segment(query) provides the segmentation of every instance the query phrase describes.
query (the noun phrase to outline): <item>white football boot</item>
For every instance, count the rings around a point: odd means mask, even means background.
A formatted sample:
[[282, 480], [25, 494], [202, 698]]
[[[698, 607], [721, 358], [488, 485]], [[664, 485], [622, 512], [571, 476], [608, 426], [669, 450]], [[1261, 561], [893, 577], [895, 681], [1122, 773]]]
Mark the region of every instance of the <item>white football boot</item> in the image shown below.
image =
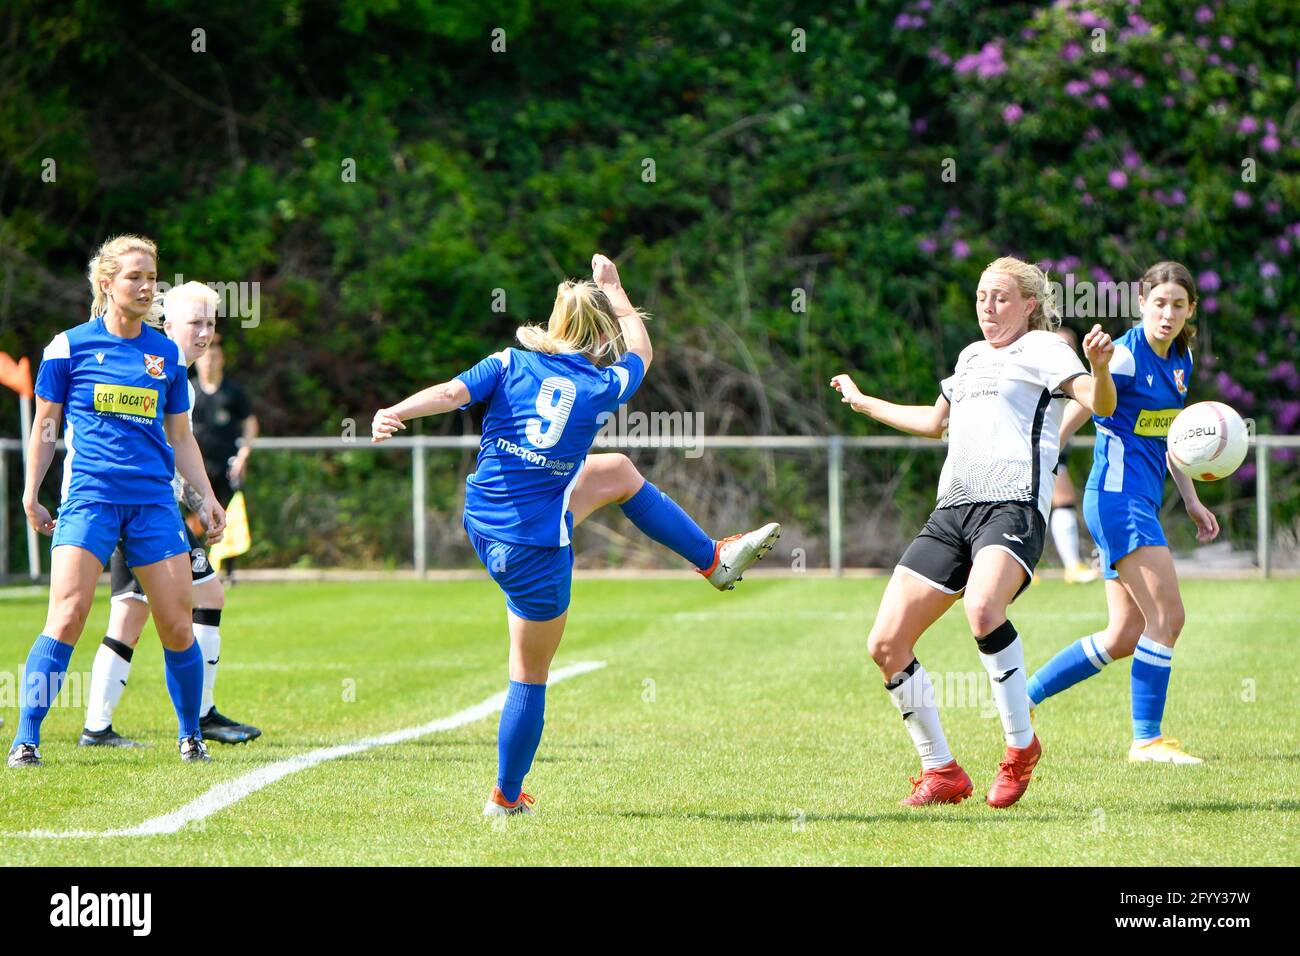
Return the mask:
[[720, 591], [733, 590], [736, 583], [742, 579], [741, 575], [756, 561], [771, 551], [780, 534], [781, 526], [777, 523], [769, 523], [754, 531], [730, 536], [715, 542], [714, 560], [709, 568], [696, 570]]

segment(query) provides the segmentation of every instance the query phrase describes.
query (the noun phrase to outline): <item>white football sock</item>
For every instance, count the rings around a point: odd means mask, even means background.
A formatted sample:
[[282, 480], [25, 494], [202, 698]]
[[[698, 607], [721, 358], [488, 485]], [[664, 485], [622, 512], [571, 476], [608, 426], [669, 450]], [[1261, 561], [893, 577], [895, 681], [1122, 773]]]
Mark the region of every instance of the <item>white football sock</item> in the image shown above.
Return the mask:
[[105, 730], [111, 725], [112, 715], [122, 696], [130, 673], [131, 663], [108, 645], [101, 643], [93, 661], [85, 729], [94, 732]]
[[1079, 552], [1079, 537], [1077, 511], [1074, 506], [1066, 506], [1052, 509], [1050, 517], [1050, 526], [1054, 545], [1063, 564], [1068, 568], [1076, 567], [1081, 563]]
[[911, 673], [898, 683], [885, 685], [891, 698], [899, 709], [922, 763], [923, 769], [935, 769], [950, 763], [953, 759], [941, 726], [931, 681], [923, 666], [915, 659], [910, 667]]
[[[1011, 643], [999, 651], [989, 654], [981, 650], [980, 657], [990, 678], [993, 696], [1004, 730], [1005, 741], [1008, 746], [1022, 748], [1029, 745], [1034, 735], [1029, 715], [1030, 702], [1027, 693], [1023, 645], [1018, 635]], [[1011, 622], [1007, 622], [1001, 627], [1009, 627]]]
[[204, 662], [202, 699], [200, 709], [200, 716], [206, 716], [214, 705], [214, 691], [220, 652], [221, 642], [219, 626], [194, 623], [192, 628], [195, 639], [199, 646]]

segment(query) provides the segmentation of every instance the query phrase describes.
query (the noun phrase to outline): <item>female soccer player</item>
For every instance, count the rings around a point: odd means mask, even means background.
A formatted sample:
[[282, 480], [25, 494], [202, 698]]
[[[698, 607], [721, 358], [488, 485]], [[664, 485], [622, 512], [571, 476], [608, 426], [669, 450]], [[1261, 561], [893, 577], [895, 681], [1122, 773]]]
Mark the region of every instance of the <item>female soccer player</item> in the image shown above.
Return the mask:
[[1057, 433], [1066, 395], [1106, 415], [1114, 410], [1115, 392], [1108, 368], [1113, 343], [1097, 325], [1082, 343], [1093, 373], [1088, 375], [1074, 350], [1051, 331], [1060, 321], [1047, 277], [1038, 267], [1008, 256], [993, 261], [979, 279], [975, 308], [984, 339], [965, 347], [934, 406], [901, 406], [863, 394], [848, 375], [839, 375], [830, 383], [855, 410], [906, 433], [939, 438], [948, 419], [949, 448], [939, 483], [937, 508], [901, 558], [882, 599], [867, 645], [921, 757], [923, 771], [903, 805], [959, 802], [972, 794], [972, 781], [952, 757], [942, 730], [930, 679], [913, 652], [919, 637], [964, 593], [965, 612], [991, 684], [1008, 746], [986, 800], [992, 807], [1009, 807], [1023, 795], [1042, 750], [1028, 719], [1022, 643], [1005, 610], [1030, 582], [1041, 552], [1058, 451]]
[[[108, 632], [94, 658], [85, 727], [77, 742], [79, 746], [133, 747], [142, 745], [115, 732], [111, 718], [129, 679], [133, 653], [149, 617], [149, 605], [141, 585], [128, 566], [121, 546], [113, 551], [110, 568], [112, 596]], [[220, 578], [209, 562], [204, 544], [186, 526], [193, 587], [193, 633], [203, 658], [203, 686], [199, 725], [203, 740], [234, 744], [256, 739], [262, 733], [258, 728], [231, 720], [216, 709], [213, 696], [221, 646], [220, 624], [225, 594]], [[193, 280], [169, 291], [162, 297], [163, 331], [179, 346], [188, 364], [204, 353], [214, 337], [219, 296], [214, 289]], [[178, 477], [178, 494], [193, 512], [201, 506], [201, 496]], [[187, 381], [191, 417], [194, 409], [195, 387]]]
[[617, 502], [638, 529], [686, 558], [719, 590], [731, 589], [745, 569], [770, 550], [780, 532], [777, 524], [715, 542], [668, 497], [639, 475], [625, 455], [587, 455], [604, 416], [629, 399], [641, 383], [653, 356], [642, 313], [631, 305], [612, 261], [597, 254], [592, 261], [594, 281], [561, 282], [547, 328], [522, 326], [516, 336], [523, 348], [496, 352], [447, 383], [435, 385], [375, 414], [371, 439], [382, 442], [403, 427], [406, 420], [487, 402], [476, 472], [467, 480], [464, 522], [472, 544], [489, 573], [505, 593], [510, 641], [508, 692], [498, 731], [498, 780], [483, 813], [489, 816], [529, 813], [533, 799], [521, 789], [540, 740], [549, 667], [565, 629], [574, 557], [570, 539], [574, 527], [603, 505]]
[[[1093, 414], [1098, 439], [1084, 497], [1085, 521], [1102, 554], [1109, 618], [1107, 628], [1067, 646], [1031, 677], [1027, 688], [1033, 706], [1094, 674], [1116, 659], [1132, 655], [1131, 700], [1134, 739], [1129, 751], [1129, 761], [1192, 764], [1203, 762], [1183, 751], [1178, 741], [1162, 736], [1162, 722], [1174, 647], [1185, 621], [1173, 558], [1159, 521], [1166, 469], [1172, 475], [1202, 543], [1212, 541], [1220, 531], [1214, 514], [1200, 502], [1193, 481], [1168, 461], [1166, 443], [1169, 425], [1184, 405], [1191, 376], [1194, 328], [1188, 323], [1195, 313], [1197, 295], [1193, 277], [1183, 264], [1166, 261], [1149, 267], [1139, 283], [1142, 323], [1117, 339], [1111, 367], [1118, 392], [1118, 407], [1108, 415]], [[1063, 439], [1073, 433], [1087, 417], [1087, 410], [1070, 405], [1061, 429]]]
[[[1049, 525], [1052, 539], [1064, 569], [1064, 581], [1068, 584], [1092, 583], [1100, 576], [1099, 572], [1081, 560], [1079, 550], [1077, 494], [1068, 471], [1066, 440], [1062, 440], [1052, 498]], [[1072, 329], [1063, 326], [1055, 331], [1074, 349], [1078, 349], [1078, 338]]]
[[[121, 235], [104, 243], [91, 261], [88, 275], [94, 296], [91, 320], [57, 335], [45, 349], [36, 384], [36, 415], [28, 448], [24, 508], [30, 524], [42, 533], [53, 535], [49, 608], [45, 626], [26, 660], [19, 724], [8, 760], [9, 767], [39, 766], [40, 727], [64, 679], [73, 648], [82, 633], [100, 573], [119, 540], [149, 599], [164, 649], [167, 686], [179, 720], [179, 750], [183, 761], [210, 760], [200, 735], [199, 712], [203, 682], [202, 657], [191, 632], [191, 578], [188, 541], [173, 499], [172, 480], [175, 469], [204, 496], [199, 512], [212, 542], [221, 539], [225, 515], [213, 495], [189, 426], [184, 355], [175, 343], [142, 321], [150, 310], [156, 286], [156, 246], [150, 239]], [[67, 424], [62, 501], [56, 522], [38, 500], [38, 490], [54, 455], [56, 434], [66, 409]]]

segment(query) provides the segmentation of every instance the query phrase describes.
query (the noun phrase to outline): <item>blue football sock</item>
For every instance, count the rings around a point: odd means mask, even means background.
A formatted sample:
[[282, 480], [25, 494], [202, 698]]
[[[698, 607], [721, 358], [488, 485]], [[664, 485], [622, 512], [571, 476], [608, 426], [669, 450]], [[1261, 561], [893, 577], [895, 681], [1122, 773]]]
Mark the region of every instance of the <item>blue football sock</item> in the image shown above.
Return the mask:
[[1135, 741], [1148, 741], [1161, 736], [1161, 725], [1172, 665], [1172, 649], [1159, 644], [1144, 634], [1139, 640], [1133, 655], [1131, 674], [1132, 715]]
[[35, 640], [25, 664], [19, 720], [13, 746], [21, 744], [39, 745], [41, 724], [58, 694], [66, 674], [73, 647], [42, 634]]
[[1099, 642], [1100, 634], [1093, 634], [1085, 637], [1065, 647], [1046, 664], [1033, 674], [1028, 683], [1028, 695], [1035, 706], [1041, 704], [1046, 698], [1062, 692], [1077, 683], [1098, 673], [1112, 660]]
[[174, 651], [164, 648], [165, 677], [168, 691], [178, 718], [179, 729], [178, 738], [197, 737], [199, 733], [200, 708], [203, 686], [203, 657], [199, 645], [195, 642], [185, 651]]
[[511, 679], [499, 726], [498, 739], [498, 772], [497, 785], [508, 802], [518, 800], [526, 776], [530, 768], [543, 732], [546, 684], [525, 684]]
[[624, 514], [645, 535], [673, 550], [697, 568], [704, 569], [712, 566], [715, 550], [714, 541], [669, 497], [647, 480], [638, 492], [621, 505]]

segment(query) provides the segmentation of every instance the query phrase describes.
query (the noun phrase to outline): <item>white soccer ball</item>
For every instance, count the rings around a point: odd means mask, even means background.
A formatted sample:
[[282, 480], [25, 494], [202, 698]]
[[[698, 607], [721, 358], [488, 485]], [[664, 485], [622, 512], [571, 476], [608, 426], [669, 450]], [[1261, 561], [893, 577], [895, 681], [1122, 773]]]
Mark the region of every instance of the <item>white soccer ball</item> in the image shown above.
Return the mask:
[[1169, 455], [1176, 466], [1185, 474], [1194, 479], [1204, 481], [1220, 480], [1234, 473], [1244, 460], [1248, 447], [1248, 432], [1244, 421], [1234, 409], [1220, 402], [1208, 401], [1190, 405], [1178, 414], [1170, 426], [1167, 438]]

